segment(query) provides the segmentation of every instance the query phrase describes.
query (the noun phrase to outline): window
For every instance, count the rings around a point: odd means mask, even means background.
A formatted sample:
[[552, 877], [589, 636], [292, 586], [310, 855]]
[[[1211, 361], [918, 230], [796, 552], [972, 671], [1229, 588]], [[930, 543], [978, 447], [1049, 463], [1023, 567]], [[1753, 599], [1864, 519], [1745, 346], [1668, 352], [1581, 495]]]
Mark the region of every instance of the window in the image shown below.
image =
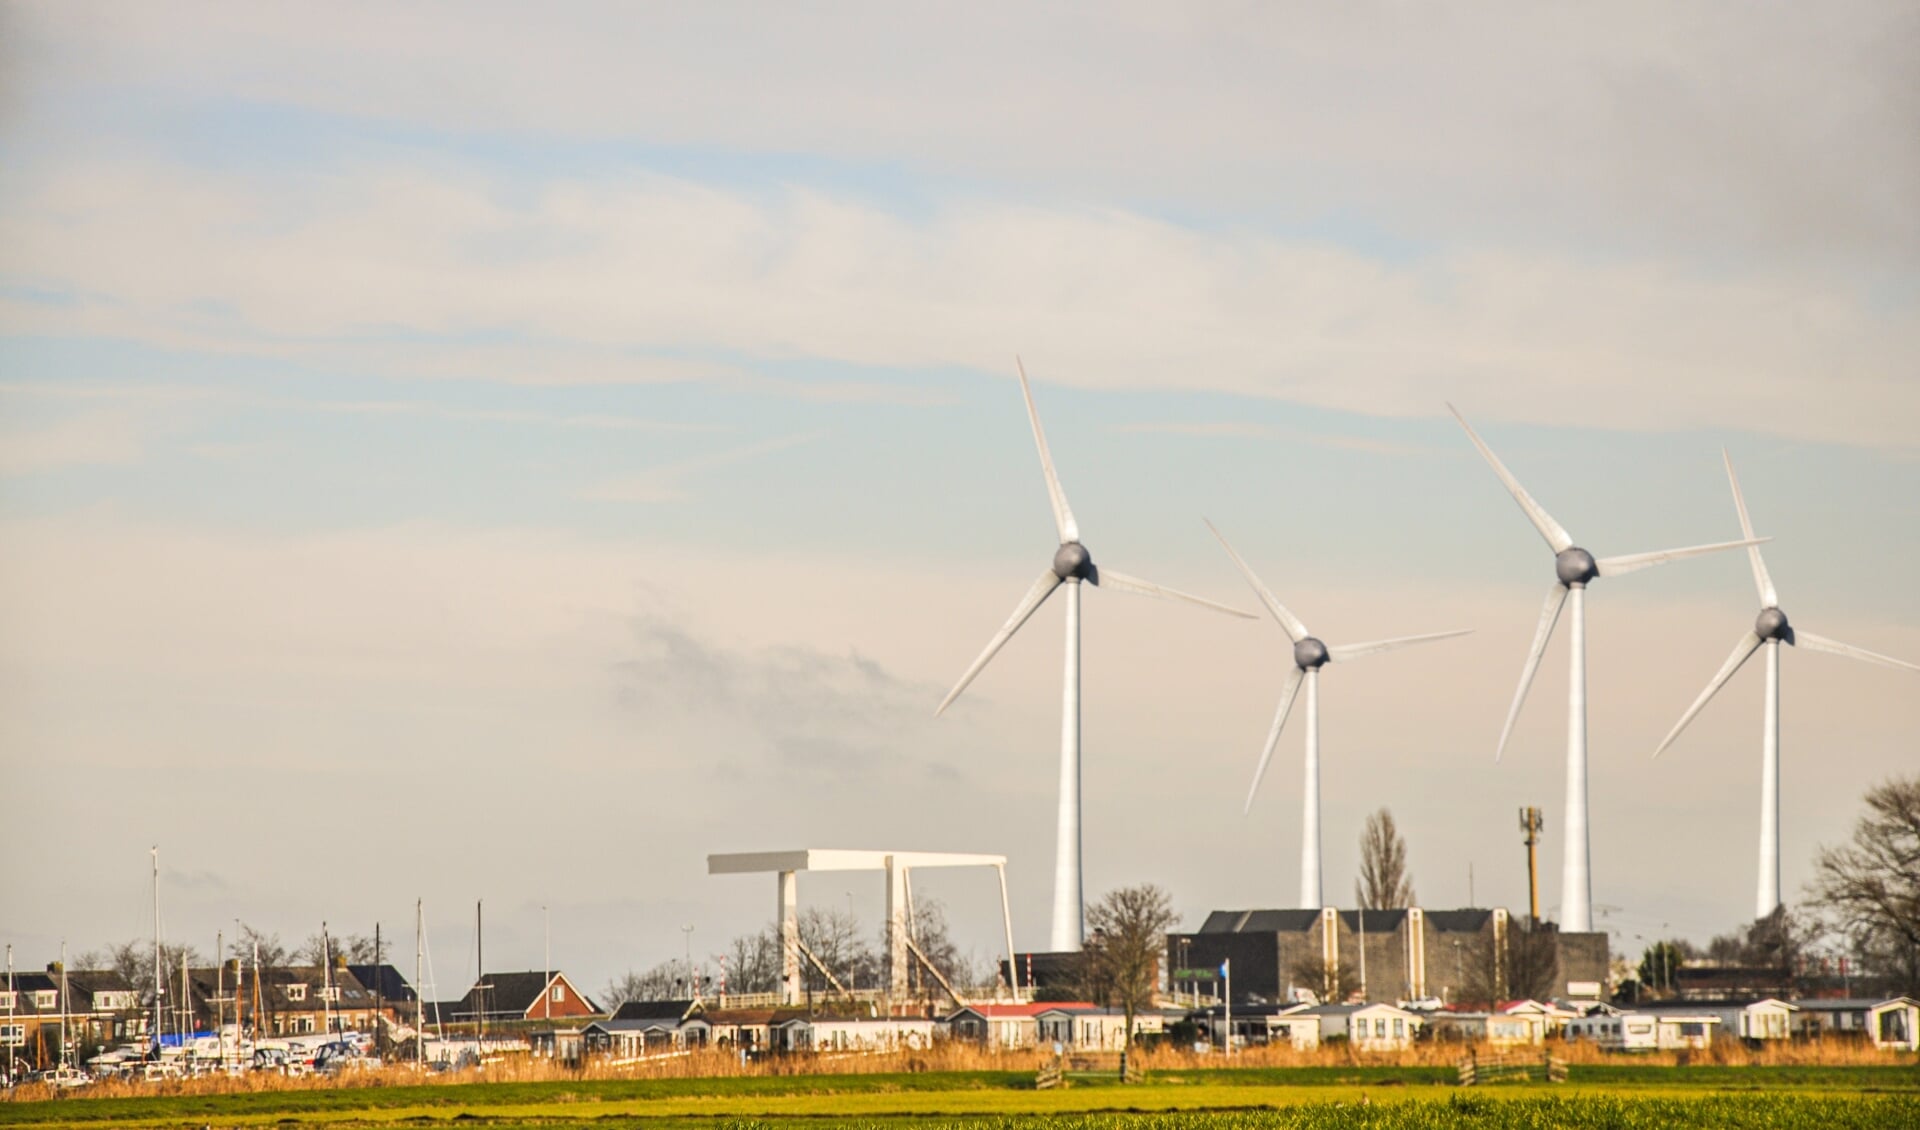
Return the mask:
[[1393, 1034], [1395, 1038], [1400, 1038], [1404, 1036], [1404, 1018], [1395, 1017], [1392, 1023]]
[[330, 1002], [337, 1002], [340, 1000], [341, 988], [338, 986], [326, 986], [321, 989], [320, 999]]
[[552, 1003], [563, 1003], [565, 999], [565, 995], [563, 987], [556, 983], [550, 990], [550, 994], [549, 998]]
[[6, 990], [0, 990], [0, 1010], [15, 1009], [17, 1005], [14, 992]]
[[1698, 1038], [1705, 1035], [1705, 1024], [1701, 1022], [1679, 1022], [1679, 1035], [1684, 1038]]
[[132, 993], [123, 991], [103, 991], [94, 994], [94, 1006], [97, 1011], [121, 1011], [133, 1008]]
[[18, 1046], [24, 1044], [25, 1024], [14, 1024], [10, 1025], [0, 1025], [0, 1046]]
[[291, 1002], [304, 1002], [307, 998], [307, 986], [302, 983], [290, 983], [285, 987], [286, 999]]
[[43, 1010], [55, 1008], [58, 1004], [58, 997], [57, 990], [40, 990], [34, 992], [34, 1008]]
[[1374, 1019], [1374, 1033], [1376, 1037], [1384, 1039], [1387, 1033], [1387, 1023], [1385, 1017], [1380, 1017]]

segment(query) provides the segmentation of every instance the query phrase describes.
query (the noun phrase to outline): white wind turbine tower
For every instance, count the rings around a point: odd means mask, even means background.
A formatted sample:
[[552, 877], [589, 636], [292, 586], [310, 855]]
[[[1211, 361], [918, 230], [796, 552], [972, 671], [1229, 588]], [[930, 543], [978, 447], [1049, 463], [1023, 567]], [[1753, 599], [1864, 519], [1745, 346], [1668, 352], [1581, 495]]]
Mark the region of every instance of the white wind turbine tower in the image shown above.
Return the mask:
[[1547, 597], [1496, 752], [1496, 761], [1501, 757], [1563, 606], [1572, 603], [1563, 872], [1560, 929], [1570, 932], [1590, 932], [1592, 921], [1590, 842], [1588, 827], [1585, 631], [1584, 590], [1595, 578], [1615, 576], [1690, 557], [1756, 544], [1767, 539], [1750, 539], [1597, 559], [1588, 550], [1575, 546], [1569, 534], [1530, 496], [1452, 405], [1447, 407], [1555, 554], [1556, 584]]
[[1050, 941], [1052, 951], [1079, 951], [1084, 937], [1084, 900], [1082, 874], [1080, 703], [1080, 607], [1082, 582], [1184, 601], [1243, 618], [1255, 618], [1252, 614], [1096, 566], [1080, 539], [1079, 529], [1057, 477], [1024, 369], [1017, 360], [1021, 384], [1060, 540], [1051, 560], [1005, 622], [934, 712], [941, 715], [1057, 587], [1066, 586], [1066, 635], [1061, 752], [1053, 906]]
[[[1793, 628], [1779, 606], [1777, 593], [1757, 546], [1749, 546], [1749, 556], [1761, 608], [1752, 629], [1744, 634], [1725, 663], [1655, 751], [1656, 758], [1664, 751], [1754, 652], [1764, 645], [1767, 649], [1762, 744], [1762, 797], [1756, 918], [1767, 918], [1781, 903], [1779, 817], [1779, 707], [1780, 645], [1785, 644], [1845, 656], [1900, 669], [1920, 671], [1918, 666]], [[1753, 529], [1730, 457], [1722, 450], [1743, 534], [1751, 540]]]
[[1281, 604], [1210, 520], [1207, 524], [1245, 576], [1258, 598], [1292, 641], [1292, 666], [1283, 685], [1278, 708], [1242, 811], [1250, 811], [1252, 801], [1272, 757], [1298, 692], [1304, 683], [1306, 692], [1305, 783], [1303, 805], [1300, 908], [1323, 908], [1320, 820], [1318, 682], [1320, 669], [1330, 662], [1343, 662], [1413, 644], [1469, 634], [1470, 628], [1350, 645], [1330, 647], [1312, 635], [1302, 621]]

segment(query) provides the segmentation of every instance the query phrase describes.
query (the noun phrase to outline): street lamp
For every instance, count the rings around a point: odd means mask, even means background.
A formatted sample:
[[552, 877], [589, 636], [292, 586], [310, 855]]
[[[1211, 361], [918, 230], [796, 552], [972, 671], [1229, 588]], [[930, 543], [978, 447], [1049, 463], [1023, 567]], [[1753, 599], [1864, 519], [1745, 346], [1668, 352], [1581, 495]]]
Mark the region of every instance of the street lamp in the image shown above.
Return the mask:
[[685, 955], [687, 975], [687, 984], [690, 999], [697, 999], [698, 993], [694, 986], [694, 980], [691, 962], [691, 936], [695, 928], [691, 924], [682, 926], [685, 943]]

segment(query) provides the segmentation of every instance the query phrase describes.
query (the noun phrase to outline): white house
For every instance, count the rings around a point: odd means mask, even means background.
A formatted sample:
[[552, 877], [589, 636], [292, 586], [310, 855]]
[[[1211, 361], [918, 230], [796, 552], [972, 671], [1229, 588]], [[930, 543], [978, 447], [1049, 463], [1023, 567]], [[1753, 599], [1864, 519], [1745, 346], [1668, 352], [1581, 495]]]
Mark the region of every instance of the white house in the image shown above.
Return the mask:
[[[1307, 1005], [1290, 1004], [1286, 1005], [1250, 1005], [1233, 1007], [1231, 1018], [1232, 1033], [1235, 1047], [1288, 1044], [1297, 1050], [1310, 1050], [1319, 1046], [1321, 1025], [1320, 1018], [1306, 1011]], [[1227, 1020], [1223, 1007], [1215, 1006], [1206, 1010], [1200, 1021], [1212, 1045], [1223, 1046]]]
[[1388, 1003], [1378, 1003], [1304, 1006], [1291, 1015], [1313, 1016], [1319, 1020], [1319, 1039], [1345, 1038], [1357, 1050], [1395, 1050], [1407, 1047], [1424, 1020], [1420, 1014]]
[[962, 1007], [942, 1018], [940, 1025], [948, 1038], [976, 1043], [987, 1049], [1013, 1049], [1033, 1047], [1037, 1040], [1036, 1014], [1060, 1006], [1056, 1003], [979, 1003]]
[[[1038, 1038], [1043, 1045], [1056, 1044], [1071, 1050], [1124, 1050], [1126, 1045], [1126, 1021], [1124, 1010], [1084, 1004], [1056, 1004], [1035, 1012]], [[1165, 1015], [1155, 1010], [1143, 1010], [1134, 1016], [1134, 1032], [1136, 1039], [1142, 1034], [1159, 1033], [1165, 1030]]]
[[1911, 1051], [1920, 1050], [1920, 1002], [1908, 997], [1900, 997], [1880, 1002], [1868, 1010], [1868, 1034], [1875, 1047]]
[[783, 1051], [866, 1052], [927, 1048], [933, 1040], [934, 1022], [928, 1018], [815, 1016], [787, 1018], [771, 1025], [773, 1043]]

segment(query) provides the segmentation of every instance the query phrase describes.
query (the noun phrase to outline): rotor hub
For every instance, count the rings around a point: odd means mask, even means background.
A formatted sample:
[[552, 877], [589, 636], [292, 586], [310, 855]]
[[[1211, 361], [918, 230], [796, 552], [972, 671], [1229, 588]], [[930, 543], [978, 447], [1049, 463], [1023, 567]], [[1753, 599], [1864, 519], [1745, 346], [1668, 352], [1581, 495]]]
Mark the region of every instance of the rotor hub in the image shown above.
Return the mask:
[[1556, 573], [1561, 583], [1570, 587], [1584, 585], [1599, 576], [1596, 562], [1591, 553], [1582, 548], [1575, 546], [1556, 554], [1555, 565]]
[[1294, 644], [1293, 654], [1297, 666], [1305, 670], [1311, 670], [1325, 665], [1330, 659], [1328, 650], [1322, 641], [1309, 635]]
[[1067, 542], [1060, 545], [1053, 559], [1052, 568], [1056, 575], [1063, 580], [1088, 578], [1092, 573], [1093, 568], [1090, 553], [1079, 542]]
[[1783, 611], [1776, 606], [1763, 609], [1756, 618], [1754, 632], [1761, 640], [1786, 640], [1791, 642], [1791, 628], [1787, 617]]

